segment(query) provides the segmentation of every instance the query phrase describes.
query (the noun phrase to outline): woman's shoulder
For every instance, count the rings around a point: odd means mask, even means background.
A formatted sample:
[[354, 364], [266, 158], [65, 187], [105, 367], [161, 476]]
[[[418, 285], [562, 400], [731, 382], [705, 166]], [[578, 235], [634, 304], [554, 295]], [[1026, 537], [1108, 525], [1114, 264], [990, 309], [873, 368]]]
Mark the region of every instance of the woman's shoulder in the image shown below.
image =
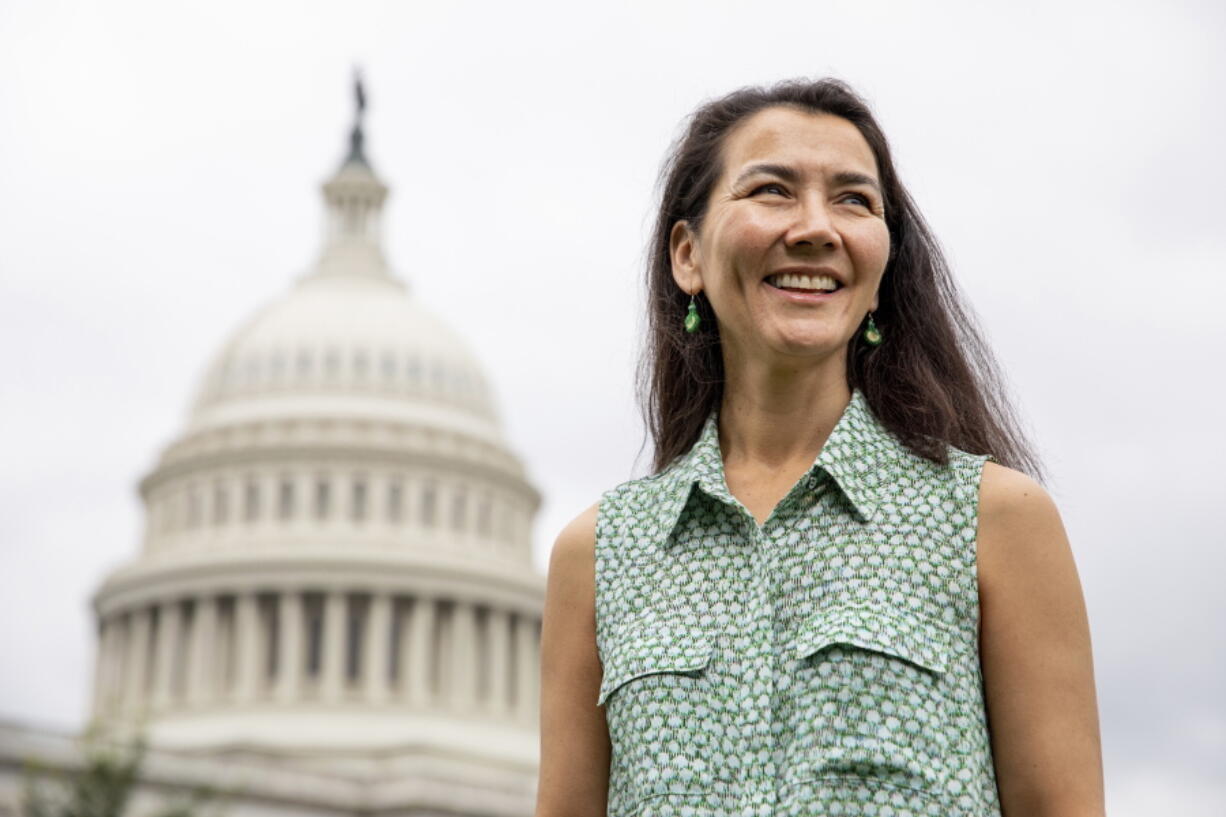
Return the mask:
[[983, 464], [982, 475], [979, 484], [979, 513], [981, 524], [985, 521], [998, 527], [1003, 524], [1006, 528], [1054, 514], [1058, 515], [1054, 499], [1042, 484], [1026, 473], [1003, 465], [992, 459], [987, 459]]
[[[548, 564], [546, 595], [560, 602], [560, 607], [565, 611], [564, 618], [594, 609], [595, 589], [595, 537], [596, 518], [599, 501], [577, 515], [560, 531], [550, 552]], [[551, 611], [559, 609], [557, 604], [546, 607]], [[550, 621], [556, 620], [556, 616], [550, 614]]]
[[597, 519], [601, 500], [597, 501], [581, 512], [566, 524], [557, 536], [553, 549], [556, 558], [561, 550], [560, 558], [570, 561], [594, 555]]
[[1016, 581], [1020, 572], [1031, 581], [1041, 582], [1052, 577], [1050, 573], [1064, 571], [1071, 557], [1069, 541], [1056, 502], [1044, 486], [1026, 473], [989, 460], [984, 463], [979, 489], [977, 548], [982, 584], [990, 587], [998, 581]]

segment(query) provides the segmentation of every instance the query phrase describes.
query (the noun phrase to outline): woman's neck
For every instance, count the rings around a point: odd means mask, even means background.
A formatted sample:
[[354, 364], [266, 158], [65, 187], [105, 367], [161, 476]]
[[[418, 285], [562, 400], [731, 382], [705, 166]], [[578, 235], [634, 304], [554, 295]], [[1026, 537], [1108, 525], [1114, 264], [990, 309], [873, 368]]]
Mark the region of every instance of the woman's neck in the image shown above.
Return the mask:
[[846, 408], [851, 396], [845, 373], [845, 357], [841, 356], [803, 369], [788, 365], [756, 365], [725, 367], [726, 381], [719, 414], [719, 438], [725, 466], [753, 472], [775, 469], [790, 470], [802, 462], [806, 467], [817, 458], [826, 440]]

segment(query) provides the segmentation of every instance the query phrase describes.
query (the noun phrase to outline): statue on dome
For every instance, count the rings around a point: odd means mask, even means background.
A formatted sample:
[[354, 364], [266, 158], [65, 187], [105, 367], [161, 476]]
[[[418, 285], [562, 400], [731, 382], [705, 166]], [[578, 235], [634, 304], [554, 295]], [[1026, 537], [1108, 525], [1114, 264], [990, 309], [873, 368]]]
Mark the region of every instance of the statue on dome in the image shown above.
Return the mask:
[[362, 129], [362, 119], [366, 105], [366, 97], [359, 69], [355, 67], [354, 74], [354, 91], [356, 108], [355, 121], [350, 138], [350, 153], [345, 162], [358, 162], [369, 165], [363, 151], [363, 143], [364, 137]]

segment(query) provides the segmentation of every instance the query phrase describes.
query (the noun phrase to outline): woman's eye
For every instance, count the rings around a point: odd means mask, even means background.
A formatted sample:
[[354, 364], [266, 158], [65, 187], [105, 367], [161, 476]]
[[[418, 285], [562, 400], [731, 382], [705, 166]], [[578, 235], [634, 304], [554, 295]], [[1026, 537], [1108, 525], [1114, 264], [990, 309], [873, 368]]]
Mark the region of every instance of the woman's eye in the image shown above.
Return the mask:
[[778, 183], [768, 183], [759, 186], [751, 191], [751, 195], [755, 194], [761, 191], [774, 188], [773, 189], [783, 194], [784, 190]]
[[855, 198], [859, 198], [863, 202], [865, 206], [871, 208], [873, 202], [865, 194], [857, 193], [852, 193], [848, 196]]

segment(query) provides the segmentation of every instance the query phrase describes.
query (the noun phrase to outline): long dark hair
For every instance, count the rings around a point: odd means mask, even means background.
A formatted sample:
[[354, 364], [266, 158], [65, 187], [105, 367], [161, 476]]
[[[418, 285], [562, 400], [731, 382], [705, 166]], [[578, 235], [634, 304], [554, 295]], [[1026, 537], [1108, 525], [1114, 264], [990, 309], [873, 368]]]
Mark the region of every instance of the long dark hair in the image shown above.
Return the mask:
[[725, 378], [717, 322], [707, 299], [700, 293], [695, 300], [702, 319], [699, 332], [688, 334], [681, 325], [690, 297], [676, 285], [671, 272], [670, 235], [675, 223], [684, 219], [697, 232], [704, 216], [712, 188], [722, 173], [721, 146], [732, 126], [759, 111], [776, 105], [840, 116], [856, 126], [871, 148], [878, 164], [891, 246], [873, 317], [886, 340], [874, 348], [857, 331], [847, 357], [848, 386], [861, 389], [874, 415], [913, 453], [940, 465], [948, 464], [947, 444], [975, 454], [990, 454], [1000, 463], [1045, 482], [1043, 465], [1018, 424], [998, 366], [969, 305], [964, 302], [937, 241], [897, 175], [886, 138], [865, 101], [843, 80], [788, 79], [768, 87], [746, 87], [704, 104], [691, 114], [684, 132], [673, 145], [659, 175], [660, 204], [648, 250], [646, 270], [648, 327], [636, 378], [639, 403], [654, 447], [653, 473], [658, 473], [694, 444], [711, 409], [721, 400]]

